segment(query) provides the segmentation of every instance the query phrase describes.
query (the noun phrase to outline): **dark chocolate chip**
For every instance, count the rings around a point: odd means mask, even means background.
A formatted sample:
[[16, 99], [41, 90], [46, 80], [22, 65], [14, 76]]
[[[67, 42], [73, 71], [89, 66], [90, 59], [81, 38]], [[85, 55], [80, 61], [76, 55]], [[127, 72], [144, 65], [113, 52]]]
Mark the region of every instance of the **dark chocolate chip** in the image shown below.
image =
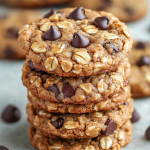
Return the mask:
[[47, 73], [43, 71], [43, 70], [35, 68], [35, 67], [32, 61], [30, 59], [29, 64], [30, 68], [36, 72], [39, 73]]
[[50, 25], [50, 29], [44, 34], [44, 40], [47, 40], [54, 41], [60, 38], [61, 36], [60, 30], [59, 32], [54, 26], [53, 24], [51, 27]]
[[112, 5], [112, 0], [102, 0], [102, 4], [99, 8], [98, 10], [104, 10]]
[[112, 120], [111, 119], [107, 119], [106, 123], [105, 121], [105, 126], [107, 126], [105, 130], [106, 131], [102, 131], [102, 134], [108, 136], [112, 134], [116, 129], [117, 127], [116, 123]]
[[89, 46], [90, 42], [88, 38], [84, 36], [79, 33], [74, 33], [73, 35], [72, 46], [78, 48], [85, 48]]
[[52, 86], [48, 87], [48, 90], [51, 91], [55, 93], [55, 97], [57, 98], [60, 93], [60, 92], [56, 84], [55, 84]]
[[0, 145], [0, 150], [9, 150], [9, 149], [5, 147]]
[[42, 70], [40, 69], [35, 69], [35, 72], [45, 74], [47, 73]]
[[16, 53], [14, 49], [11, 47], [9, 46], [5, 48], [4, 51], [4, 56], [9, 59], [15, 58], [16, 57]]
[[125, 102], [124, 105], [129, 105], [129, 103], [127, 102]]
[[103, 30], [109, 30], [110, 28], [110, 23], [109, 25], [110, 19], [106, 16], [102, 17], [97, 17], [94, 21], [94, 25], [100, 29]]
[[147, 47], [148, 43], [146, 42], [138, 42], [136, 46], [134, 47], [138, 49], [143, 49]]
[[124, 10], [128, 15], [133, 16], [135, 13], [135, 11], [131, 8], [125, 8]]
[[97, 141], [97, 137], [95, 137], [91, 139], [93, 140], [91, 141]]
[[103, 46], [107, 51], [109, 53], [114, 53], [112, 52], [118, 53], [119, 51], [118, 46], [117, 48], [117, 44], [116, 46], [115, 44], [111, 42], [108, 42], [103, 45]]
[[56, 10], [52, 9], [50, 9], [52, 10], [43, 17], [44, 18], [48, 18], [54, 14], [58, 13], [57, 12]]
[[85, 15], [85, 9], [82, 7], [80, 7], [74, 10], [74, 11], [69, 14], [68, 19], [78, 20], [82, 20], [86, 18]]
[[16, 38], [17, 40], [19, 33], [18, 35], [19, 30], [14, 27], [10, 27], [12, 28], [8, 28], [5, 36], [7, 38]]
[[65, 99], [66, 98], [71, 98], [74, 94], [75, 96], [75, 88], [70, 85], [69, 83], [65, 83], [63, 86], [62, 91]]
[[149, 65], [150, 65], [150, 57], [146, 56], [142, 56], [142, 57], [137, 63], [138, 66]]
[[37, 69], [35, 68], [33, 63], [30, 59], [29, 63], [29, 67], [33, 70]]
[[150, 140], [150, 126], [149, 126], [146, 131], [145, 134], [145, 138], [148, 140]]
[[59, 118], [54, 121], [51, 121], [52, 125], [57, 129], [59, 129], [63, 126], [64, 120], [63, 118]]
[[12, 105], [10, 105], [6, 107], [2, 114], [2, 116], [1, 116], [4, 121], [8, 123], [13, 123], [19, 121], [21, 116], [20, 112], [18, 108]]
[[140, 116], [136, 109], [134, 107], [134, 110], [132, 114], [131, 122], [133, 123], [138, 121], [140, 118]]

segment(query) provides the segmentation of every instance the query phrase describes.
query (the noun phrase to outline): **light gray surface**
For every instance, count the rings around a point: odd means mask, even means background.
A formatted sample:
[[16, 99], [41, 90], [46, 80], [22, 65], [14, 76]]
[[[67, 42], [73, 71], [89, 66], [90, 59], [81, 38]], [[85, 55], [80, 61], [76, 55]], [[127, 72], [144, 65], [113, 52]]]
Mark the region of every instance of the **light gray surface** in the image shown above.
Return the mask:
[[[26, 112], [25, 108], [27, 103], [26, 92], [26, 88], [22, 86], [21, 77], [21, 71], [23, 64], [24, 61], [10, 61], [0, 60], [0, 115], [7, 104], [13, 104], [19, 107], [21, 111], [22, 116], [20, 121], [18, 123], [12, 124], [8, 124], [4, 123], [0, 118], [0, 145], [6, 146], [10, 150], [35, 150], [30, 144], [27, 133], [28, 124], [26, 118], [27, 120]], [[125, 150], [150, 150], [150, 141], [145, 140], [144, 136], [146, 128], [150, 125], [150, 98], [146, 98], [144, 99], [140, 99], [135, 101], [135, 106], [139, 112], [141, 116], [141, 120], [137, 123], [134, 124], [133, 136], [132, 141], [129, 145], [122, 149]], [[127, 24], [130, 29], [132, 36], [134, 39], [150, 41], [150, 31], [149, 33], [147, 32], [149, 27], [150, 27], [150, 12], [146, 17], [139, 21], [133, 23]], [[0, 7], [0, 11], [6, 10], [1, 8]]]

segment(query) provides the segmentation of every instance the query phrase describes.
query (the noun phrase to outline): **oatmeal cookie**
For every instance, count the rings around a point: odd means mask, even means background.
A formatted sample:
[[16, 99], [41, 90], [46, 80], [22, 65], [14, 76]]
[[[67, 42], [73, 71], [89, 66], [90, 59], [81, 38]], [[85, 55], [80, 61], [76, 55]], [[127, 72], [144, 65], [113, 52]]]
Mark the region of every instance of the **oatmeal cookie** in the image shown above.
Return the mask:
[[137, 20], [142, 18], [147, 12], [148, 5], [147, 4], [145, 0], [73, 0], [75, 1], [70, 1], [70, 6], [77, 7], [82, 6], [86, 8], [88, 8], [99, 11], [103, 11], [102, 10], [113, 14], [117, 17], [122, 21], [125, 22], [129, 22]]
[[138, 98], [150, 96], [150, 43], [146, 42], [141, 42], [135, 41], [133, 47], [133, 48], [130, 54], [129, 55], [129, 60], [131, 64], [131, 73], [130, 82], [131, 90], [133, 97]]
[[131, 119], [133, 110], [133, 99], [129, 98], [127, 101], [128, 104], [121, 105], [111, 110], [105, 111], [95, 112], [84, 114], [60, 114], [52, 113], [42, 110], [35, 109], [31, 103], [27, 104], [27, 109], [28, 119], [31, 125], [35, 127], [37, 129], [41, 130], [43, 134], [46, 134], [46, 136], [53, 137], [55, 136], [67, 139], [82, 138], [91, 138], [96, 137], [100, 135], [108, 135], [112, 134], [115, 130], [124, 124], [127, 120]]
[[9, 59], [24, 59], [25, 57], [25, 56], [20, 49], [20, 47], [18, 43], [18, 34], [20, 27], [32, 20], [34, 17], [34, 19], [40, 17], [40, 16], [37, 12], [33, 11], [14, 11], [16, 12], [11, 12], [4, 16], [0, 17], [0, 46], [0, 58]]
[[71, 77], [80, 76], [86, 76], [103, 73], [116, 69], [120, 64], [127, 56], [132, 46], [132, 40], [128, 29], [126, 25], [118, 20], [119, 19], [111, 14], [104, 12], [98, 12], [80, 7], [78, 8], [68, 8], [57, 11], [50, 12], [41, 19], [32, 22], [24, 26], [20, 29], [19, 36], [19, 41], [22, 51], [28, 59], [32, 60], [36, 68], [37, 68], [49, 73], [53, 73], [59, 76]]
[[86, 104], [80, 105], [82, 104], [66, 104], [59, 102], [54, 102], [42, 99], [39, 98], [34, 95], [29, 91], [28, 92], [28, 99], [32, 104], [34, 108], [56, 113], [77, 113], [77, 114], [93, 112], [96, 111], [109, 110], [119, 106], [125, 103], [126, 104], [127, 104], [127, 100], [131, 95], [130, 90], [130, 86], [128, 86], [124, 88], [124, 91], [119, 94], [117, 94], [112, 97], [111, 98], [104, 101], [101, 101], [97, 103], [93, 103], [85, 105]]
[[78, 104], [86, 104], [98, 102], [109, 99], [111, 97], [116, 94], [118, 94], [123, 91], [124, 87], [128, 85], [129, 78], [130, 72], [130, 65], [127, 58], [126, 58], [116, 70], [106, 73], [98, 75], [94, 75], [87, 77], [75, 77], [77, 78], [69, 77], [61, 77], [41, 71], [40, 69], [36, 69], [33, 64], [32, 61], [28, 60], [25, 63], [22, 70], [22, 79], [24, 86], [36, 96], [42, 99], [57, 102], [69, 103]]
[[44, 136], [41, 131], [38, 130], [32, 127], [29, 128], [28, 131], [30, 141], [33, 146], [40, 150], [47, 150], [47, 149], [51, 150], [55, 149], [68, 150], [106, 150], [121, 150], [119, 149], [125, 146], [129, 143], [130, 143], [132, 134], [132, 125], [130, 121], [127, 121], [127, 122], [114, 132], [112, 135], [108, 136], [99, 136], [95, 138], [89, 139], [78, 139], [66, 140], [58, 138], [58, 139], [49, 138]]

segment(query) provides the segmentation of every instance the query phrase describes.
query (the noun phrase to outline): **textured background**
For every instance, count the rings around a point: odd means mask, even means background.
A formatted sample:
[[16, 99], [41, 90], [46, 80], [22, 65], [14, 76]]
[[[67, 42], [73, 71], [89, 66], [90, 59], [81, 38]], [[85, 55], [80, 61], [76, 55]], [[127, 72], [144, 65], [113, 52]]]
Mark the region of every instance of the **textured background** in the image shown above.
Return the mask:
[[[23, 87], [21, 80], [21, 71], [24, 61], [12, 61], [0, 60], [0, 114], [1, 114], [4, 108], [9, 104], [13, 104], [17, 106], [21, 111], [22, 116], [20, 121], [18, 123], [12, 124], [7, 124], [3, 122], [0, 117], [0, 145], [1, 145], [5, 146], [11, 150], [35, 150], [30, 144], [27, 133], [28, 124], [27, 119], [25, 107], [28, 102], [26, 96], [27, 91], [25, 87]], [[132, 141], [129, 145], [122, 149], [125, 150], [150, 150], [150, 141], [146, 141], [144, 137], [145, 131], [150, 124], [150, 98], [144, 98], [146, 99], [141, 99], [135, 100], [134, 104], [139, 113], [140, 113], [141, 117], [140, 121], [134, 124], [133, 136]], [[136, 22], [127, 24], [130, 29], [133, 39], [150, 41], [150, 11], [147, 16], [141, 20]], [[0, 14], [6, 11], [8, 9], [1, 6], [0, 7]], [[49, 9], [41, 11], [47, 12]]]

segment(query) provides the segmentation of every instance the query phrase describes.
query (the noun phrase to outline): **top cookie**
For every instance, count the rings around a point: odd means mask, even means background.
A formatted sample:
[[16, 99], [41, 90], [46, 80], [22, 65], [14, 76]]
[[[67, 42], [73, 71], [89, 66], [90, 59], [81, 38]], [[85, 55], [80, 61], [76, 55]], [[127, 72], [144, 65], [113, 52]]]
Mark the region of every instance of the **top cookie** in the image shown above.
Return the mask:
[[53, 73], [59, 76], [67, 76], [65, 77], [74, 76], [88, 76], [93, 74], [97, 74], [107, 72], [115, 69], [127, 56], [132, 46], [132, 40], [127, 26], [111, 14], [104, 12], [98, 12], [80, 7], [78, 8], [68, 8], [57, 11], [52, 10], [50, 13], [46, 14], [43, 18], [30, 23], [24, 26], [20, 29], [19, 42], [23, 52], [27, 58], [33, 61], [35, 67], [40, 69], [49, 73]]

